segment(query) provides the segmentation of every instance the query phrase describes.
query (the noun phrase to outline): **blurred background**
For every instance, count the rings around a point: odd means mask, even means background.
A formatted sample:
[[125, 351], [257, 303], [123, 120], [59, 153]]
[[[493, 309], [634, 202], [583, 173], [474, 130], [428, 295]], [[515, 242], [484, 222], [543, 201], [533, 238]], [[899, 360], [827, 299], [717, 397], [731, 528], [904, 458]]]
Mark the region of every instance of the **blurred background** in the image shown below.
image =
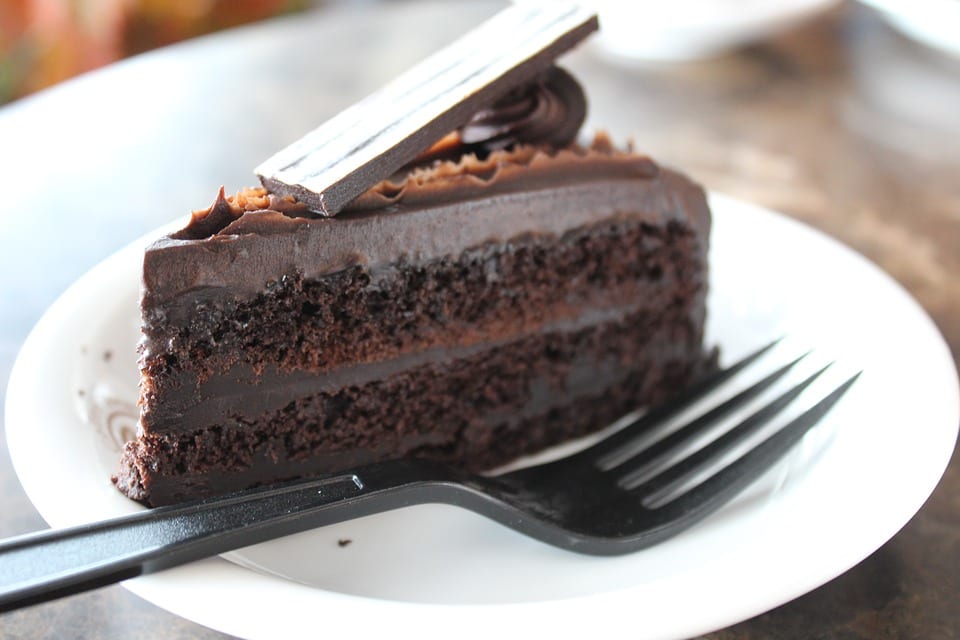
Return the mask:
[[[0, 0], [0, 105], [97, 67], [144, 51], [224, 29], [302, 11], [336, 5], [374, 4], [379, 0]], [[674, 62], [713, 57], [761, 41], [844, 3], [837, 0], [673, 0], [667, 3], [644, 0], [584, 0], [600, 9], [604, 27], [597, 40], [610, 57], [623, 61]], [[890, 25], [909, 38], [949, 54], [960, 56], [960, 3], [956, 0], [862, 0], [862, 4], [873, 7]]]
[[0, 103], [6, 102], [125, 57], [165, 45], [219, 30], [303, 10], [319, 0], [0, 0]]

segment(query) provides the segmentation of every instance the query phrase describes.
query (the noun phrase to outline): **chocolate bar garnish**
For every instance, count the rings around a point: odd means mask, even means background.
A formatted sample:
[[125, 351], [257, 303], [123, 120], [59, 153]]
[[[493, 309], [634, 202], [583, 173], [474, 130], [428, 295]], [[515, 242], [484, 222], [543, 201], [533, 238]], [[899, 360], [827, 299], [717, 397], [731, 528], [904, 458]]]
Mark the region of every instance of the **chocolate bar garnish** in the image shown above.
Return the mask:
[[279, 195], [292, 195], [319, 215], [332, 216], [352, 200], [418, 156], [446, 134], [465, 124], [477, 111], [551, 67], [555, 58], [598, 29], [598, 18], [593, 11], [568, 2], [520, 3], [505, 9], [446, 48], [423, 61], [370, 96], [347, 109], [261, 164], [255, 171], [266, 188]]

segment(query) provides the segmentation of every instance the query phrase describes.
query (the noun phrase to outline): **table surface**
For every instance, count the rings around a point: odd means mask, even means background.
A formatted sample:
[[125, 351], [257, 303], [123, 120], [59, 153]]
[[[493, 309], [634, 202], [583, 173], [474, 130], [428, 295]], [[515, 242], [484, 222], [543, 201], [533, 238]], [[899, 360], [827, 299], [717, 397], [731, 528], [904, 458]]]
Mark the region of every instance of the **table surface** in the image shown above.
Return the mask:
[[[253, 182], [251, 169], [269, 154], [461, 33], [496, 7], [485, 4], [406, 3], [338, 8], [242, 29], [144, 55], [0, 109], [0, 274], [0, 388], [4, 389], [18, 348], [46, 307], [80, 274], [139, 235], [208, 202], [221, 183], [230, 191]], [[902, 39], [866, 8], [845, 5], [764, 43], [709, 61], [666, 66], [615, 65], [588, 45], [564, 61], [582, 79], [592, 100], [588, 127], [603, 126], [664, 162], [681, 167], [710, 188], [781, 211], [836, 237], [880, 265], [914, 295], [943, 332], [956, 362], [960, 356], [960, 179], [960, 63]], [[760, 616], [706, 636], [713, 640], [829, 638], [956, 638], [960, 630], [960, 465], [956, 455], [929, 501], [899, 534], [859, 565], [815, 591]], [[174, 616], [116, 586], [0, 616], [0, 637], [99, 637], [216, 638], [220, 634]], [[0, 538], [45, 527], [21, 489], [0, 438]]]

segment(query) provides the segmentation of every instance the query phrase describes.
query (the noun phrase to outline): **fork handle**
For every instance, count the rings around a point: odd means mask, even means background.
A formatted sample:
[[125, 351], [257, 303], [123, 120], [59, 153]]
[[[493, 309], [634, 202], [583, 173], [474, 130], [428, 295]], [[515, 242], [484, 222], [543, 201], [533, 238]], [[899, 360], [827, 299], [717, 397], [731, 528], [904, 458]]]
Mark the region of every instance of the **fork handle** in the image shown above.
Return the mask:
[[62, 597], [309, 529], [432, 499], [431, 492], [421, 490], [436, 486], [451, 473], [443, 467], [395, 461], [373, 465], [350, 473], [255, 490], [178, 506], [156, 508], [96, 523], [29, 534], [0, 542], [0, 612]]

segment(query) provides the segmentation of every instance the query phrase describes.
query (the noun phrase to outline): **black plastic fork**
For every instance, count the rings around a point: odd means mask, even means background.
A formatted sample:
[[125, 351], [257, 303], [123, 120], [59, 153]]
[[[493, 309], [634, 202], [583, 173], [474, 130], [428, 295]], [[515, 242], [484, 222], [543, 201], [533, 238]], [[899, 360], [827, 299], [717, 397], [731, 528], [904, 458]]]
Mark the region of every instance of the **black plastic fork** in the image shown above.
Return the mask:
[[[423, 503], [447, 503], [476, 511], [520, 532], [564, 549], [596, 555], [625, 554], [653, 545], [683, 531], [725, 504], [780, 459], [843, 395], [860, 374], [856, 374], [768, 438], [691, 489], [684, 485], [745, 441], [778, 414], [825, 370], [817, 371], [708, 444], [676, 463], [669, 458], [679, 449], [700, 438], [721, 419], [740, 409], [786, 374], [802, 357], [789, 363], [654, 444], [642, 448], [642, 440], [657, 426], [681, 413], [755, 361], [774, 345], [769, 345], [728, 368], [719, 370], [668, 404], [657, 407], [604, 440], [570, 457], [492, 477], [472, 475], [441, 464], [407, 459], [375, 464], [346, 473], [177, 506], [157, 508], [89, 525], [35, 533], [0, 542], [0, 612], [61, 597], [290, 534], [396, 508]], [[652, 476], [643, 470], [666, 461], [666, 468]]]

